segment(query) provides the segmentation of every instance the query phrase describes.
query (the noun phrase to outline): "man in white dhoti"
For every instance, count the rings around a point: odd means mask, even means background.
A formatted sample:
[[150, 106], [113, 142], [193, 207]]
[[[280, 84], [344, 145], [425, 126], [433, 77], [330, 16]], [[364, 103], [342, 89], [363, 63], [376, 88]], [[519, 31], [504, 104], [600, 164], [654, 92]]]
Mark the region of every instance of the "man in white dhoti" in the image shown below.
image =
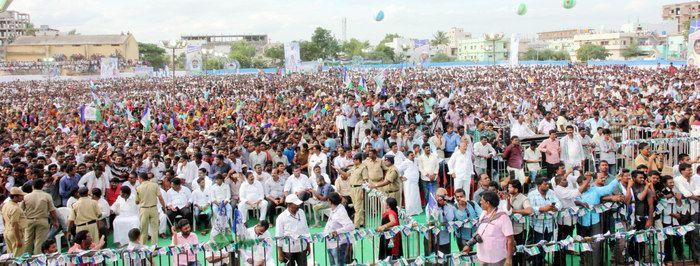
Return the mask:
[[400, 173], [403, 183], [405, 206], [406, 211], [409, 216], [420, 214], [422, 211], [420, 196], [420, 190], [419, 186], [420, 174], [418, 165], [416, 161], [414, 152], [410, 151], [409, 150], [407, 158], [402, 161], [400, 165], [396, 165]]
[[111, 212], [116, 215], [116, 216], [113, 222], [114, 234], [114, 242], [122, 245], [130, 243], [129, 242], [128, 232], [132, 229], [139, 228], [140, 224], [138, 215], [139, 211], [139, 207], [135, 202], [135, 197], [131, 197], [131, 189], [126, 186], [122, 186], [120, 195], [111, 207]]
[[265, 191], [263, 186], [259, 181], [255, 179], [252, 173], [248, 173], [246, 177], [246, 181], [241, 186], [239, 190], [239, 194], [241, 201], [238, 205], [238, 209], [240, 210], [242, 217], [243, 224], [247, 221], [248, 215], [248, 210], [254, 209], [258, 209], [260, 212], [260, 220], [265, 220], [266, 215], [267, 211], [268, 202], [264, 199]]
[[448, 161], [449, 174], [454, 180], [454, 189], [462, 188], [466, 193], [466, 197], [469, 198], [469, 194], [471, 181], [472, 177], [474, 174], [474, 165], [472, 162], [472, 151], [468, 150], [468, 145], [466, 141], [461, 141], [459, 145], [459, 149], [454, 152]]
[[569, 170], [570, 169], [576, 167], [580, 167], [582, 162], [585, 158], [584, 151], [580, 135], [574, 134], [574, 130], [573, 126], [569, 125], [566, 129], [567, 134], [561, 138], [560, 143], [561, 154], [560, 157], [561, 161], [565, 163], [565, 169]]

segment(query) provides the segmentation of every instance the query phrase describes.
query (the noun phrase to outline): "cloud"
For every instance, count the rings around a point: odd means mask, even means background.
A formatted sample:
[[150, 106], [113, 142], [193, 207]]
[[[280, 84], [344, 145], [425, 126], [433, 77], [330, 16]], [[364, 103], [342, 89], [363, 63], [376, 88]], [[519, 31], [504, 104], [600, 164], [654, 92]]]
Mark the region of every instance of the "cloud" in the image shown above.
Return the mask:
[[[499, 31], [509, 33], [532, 34], [541, 31], [575, 27], [596, 27], [617, 28], [625, 22], [638, 19], [643, 22], [659, 22], [661, 5], [674, 2], [670, 0], [594, 0], [581, 1], [571, 10], [564, 10], [559, 1], [545, 0], [528, 0], [528, 14], [519, 17], [512, 10], [519, 0], [347, 0], [295, 0], [291, 1], [275, 0], [147, 0], [23, 0], [13, 2], [10, 9], [29, 13], [35, 25], [46, 24], [64, 31], [75, 29], [84, 34], [111, 34], [129, 31], [136, 35], [137, 40], [151, 42], [175, 38], [185, 34], [268, 34], [273, 41], [308, 39], [316, 27], [328, 28], [338, 37], [341, 33], [341, 18], [348, 17], [348, 37], [377, 42], [387, 33], [398, 33], [404, 36], [419, 38], [430, 38], [434, 32], [460, 26], [475, 35], [485, 32]], [[387, 19], [377, 23], [373, 18], [379, 10], [384, 10]]]

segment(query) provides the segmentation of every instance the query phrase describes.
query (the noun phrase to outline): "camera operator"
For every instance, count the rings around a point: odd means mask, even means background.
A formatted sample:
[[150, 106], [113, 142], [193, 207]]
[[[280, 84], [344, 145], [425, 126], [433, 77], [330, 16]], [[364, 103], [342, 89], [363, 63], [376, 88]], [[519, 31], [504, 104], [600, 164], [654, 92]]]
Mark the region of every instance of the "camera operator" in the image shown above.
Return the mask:
[[512, 223], [509, 216], [505, 212], [498, 210], [499, 200], [499, 196], [494, 192], [490, 191], [486, 191], [481, 196], [480, 204], [483, 210], [478, 222], [476, 235], [470, 240], [464, 248], [463, 252], [467, 253], [471, 252], [473, 244], [477, 244], [477, 257], [482, 265], [512, 265], [512, 257], [515, 250]]
[[663, 156], [659, 156], [660, 154], [656, 152], [652, 152], [651, 147], [648, 143], [640, 143], [638, 147], [640, 151], [634, 161], [635, 167], [639, 167], [641, 165], [646, 165], [650, 171], [657, 171], [661, 172], [663, 169], [663, 164], [659, 157], [663, 158]]

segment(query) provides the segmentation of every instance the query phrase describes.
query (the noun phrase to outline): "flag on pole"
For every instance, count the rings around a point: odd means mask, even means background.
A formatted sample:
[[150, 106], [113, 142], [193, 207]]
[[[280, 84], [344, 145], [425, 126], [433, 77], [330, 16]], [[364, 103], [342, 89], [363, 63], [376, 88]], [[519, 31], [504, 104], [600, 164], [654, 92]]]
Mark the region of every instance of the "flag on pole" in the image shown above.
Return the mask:
[[148, 103], [141, 117], [140, 123], [143, 125], [145, 131], [149, 131], [151, 128], [151, 117], [150, 106]]
[[[430, 221], [430, 219], [433, 219], [433, 221], [436, 221], [439, 214], [437, 202], [435, 196], [434, 192], [429, 192], [429, 194], [426, 209], [426, 215], [427, 213], [426, 219]], [[432, 184], [428, 183], [428, 191], [432, 191]]]
[[86, 119], [85, 121], [85, 106], [83, 103], [79, 109], [80, 118], [80, 122], [83, 123], [85, 123]]
[[310, 111], [305, 114], [305, 118], [307, 118], [307, 119], [313, 116], [317, 113], [319, 106], [320, 103], [317, 102], [312, 108]]
[[95, 92], [96, 88], [95, 84], [91, 81], [89, 83], [90, 91], [93, 101], [97, 106], [101, 105], [99, 97], [97, 96]]
[[346, 89], [351, 90], [353, 89], [353, 86], [352, 81], [347, 72], [347, 66], [346, 68], [344, 65], [342, 74], [343, 80], [344, 85], [345, 83]]
[[384, 87], [385, 73], [386, 68], [383, 70], [374, 77], [375, 85], [376, 83], [375, 93], [378, 94], [385, 92], [383, 93], [385, 96], [386, 92], [384, 91]]
[[358, 91], [365, 93], [369, 92], [368, 91], [365, 80], [363, 76], [361, 76], [358, 85]]

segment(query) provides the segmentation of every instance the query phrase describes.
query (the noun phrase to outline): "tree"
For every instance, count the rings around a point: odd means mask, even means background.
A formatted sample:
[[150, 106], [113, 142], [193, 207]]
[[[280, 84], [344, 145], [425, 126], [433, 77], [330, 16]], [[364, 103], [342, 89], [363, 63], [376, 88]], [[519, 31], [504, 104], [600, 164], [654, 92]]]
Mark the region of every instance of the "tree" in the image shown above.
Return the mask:
[[342, 47], [342, 51], [348, 56], [350, 57], [357, 56], [363, 56], [364, 54], [364, 50], [367, 49], [370, 45], [368, 41], [361, 41], [353, 37], [350, 41], [343, 43]]
[[78, 33], [76, 29], [73, 29], [71, 30], [66, 34], [71, 35], [78, 35]]
[[432, 45], [435, 46], [441, 45], [445, 45], [449, 43], [449, 38], [448, 38], [446, 33], [442, 31], [438, 31], [433, 35], [433, 39], [431, 42]]
[[591, 44], [584, 44], [576, 51], [576, 55], [578, 60], [584, 62], [590, 60], [604, 60], [612, 54], [604, 47], [599, 45]]
[[215, 70], [222, 69], [225, 67], [223, 62], [221, 60], [214, 58], [209, 58], [204, 60], [204, 69], [209, 70]]
[[[300, 46], [301, 53], [306, 55], [306, 58], [302, 54], [302, 58], [305, 58], [304, 60], [311, 60], [331, 58], [335, 58], [340, 50], [340, 45], [338, 41], [332, 36], [330, 31], [323, 28], [319, 27], [315, 29], [315, 30], [310, 42], [314, 45], [310, 45], [308, 44]], [[304, 53], [304, 48], [309, 49]]]
[[305, 61], [309, 61], [318, 59], [319, 57], [320, 51], [318, 47], [312, 42], [308, 41], [302, 41], [300, 44], [300, 54], [301, 60]]
[[282, 66], [282, 62], [284, 61], [284, 48], [282, 44], [274, 44], [266, 49], [264, 52], [264, 56], [270, 59], [271, 61], [271, 66], [273, 67], [277, 67]]
[[432, 62], [450, 62], [454, 61], [454, 59], [446, 54], [444, 53], [438, 53], [434, 55], [433, 56], [431, 59]]
[[393, 41], [393, 39], [397, 38], [401, 38], [401, 36], [399, 34], [395, 33], [391, 34], [386, 34], [384, 38], [380, 41], [378, 45], [381, 45], [389, 43]]
[[635, 42], [633, 42], [625, 48], [622, 53], [622, 56], [626, 59], [637, 57], [645, 55], [645, 54], [639, 47]]
[[541, 61], [550, 60], [569, 60], [570, 58], [568, 52], [564, 51], [555, 51], [550, 49], [538, 50], [533, 48], [529, 48], [520, 58], [522, 60], [537, 60]]
[[25, 31], [25, 35], [30, 36], [34, 36], [36, 33], [36, 29], [33, 23], [27, 23]]
[[380, 59], [385, 63], [396, 63], [399, 61], [393, 48], [389, 47], [384, 44], [379, 44], [375, 49], [373, 52], [368, 55], [371, 59]]
[[237, 60], [240, 64], [241, 68], [247, 68], [252, 67], [252, 59], [255, 55], [256, 51], [255, 47], [246, 40], [235, 41], [231, 46], [231, 49], [229, 54], [229, 58]]
[[165, 49], [159, 47], [155, 44], [145, 43], [138, 43], [139, 54], [141, 60], [147, 62], [149, 66], [158, 69], [164, 67], [166, 61], [165, 53], [166, 53]]

